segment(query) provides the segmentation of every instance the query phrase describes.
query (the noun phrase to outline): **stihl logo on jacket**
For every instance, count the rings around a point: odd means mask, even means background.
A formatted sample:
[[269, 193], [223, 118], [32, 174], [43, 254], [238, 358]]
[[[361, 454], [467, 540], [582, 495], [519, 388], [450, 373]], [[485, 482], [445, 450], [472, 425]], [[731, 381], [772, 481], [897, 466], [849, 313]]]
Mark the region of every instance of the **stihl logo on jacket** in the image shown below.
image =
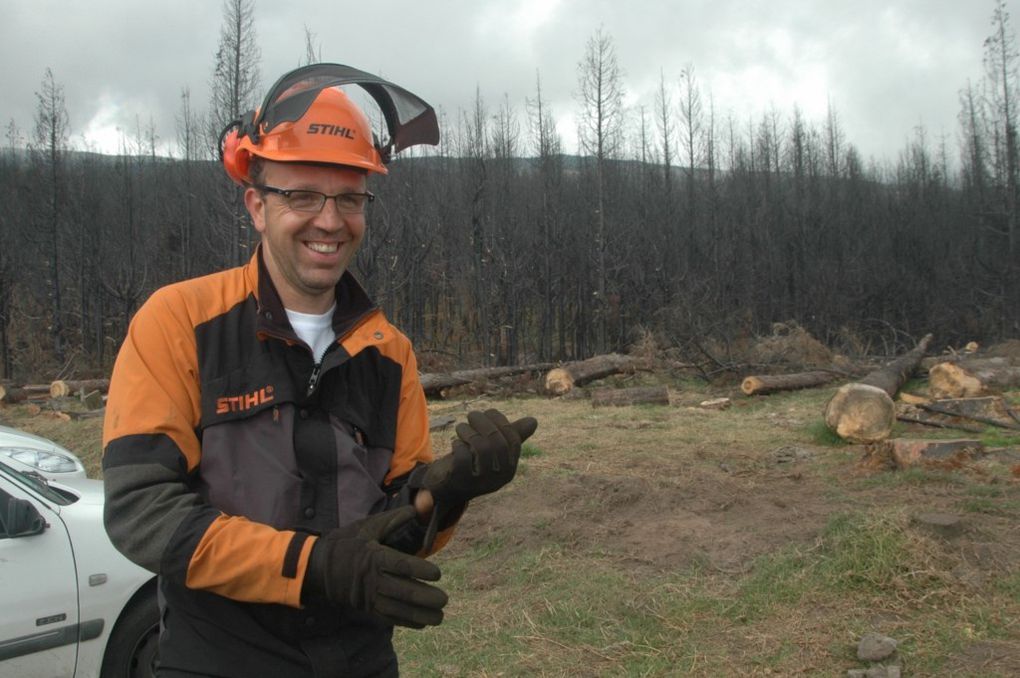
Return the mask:
[[272, 401], [274, 400], [274, 389], [272, 385], [267, 386], [247, 394], [236, 396], [221, 397], [216, 400], [216, 414], [226, 414], [232, 412], [245, 411]]

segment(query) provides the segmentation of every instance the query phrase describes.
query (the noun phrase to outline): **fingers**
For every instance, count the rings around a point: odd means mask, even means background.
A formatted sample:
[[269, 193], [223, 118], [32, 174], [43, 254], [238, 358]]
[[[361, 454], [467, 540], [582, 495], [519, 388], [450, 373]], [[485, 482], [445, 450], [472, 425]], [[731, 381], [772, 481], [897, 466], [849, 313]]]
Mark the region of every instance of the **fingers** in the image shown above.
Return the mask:
[[399, 599], [379, 596], [374, 607], [373, 612], [387, 619], [397, 625], [420, 629], [426, 626], [434, 626], [440, 624], [443, 619], [442, 606], [436, 607], [421, 606], [408, 603]]
[[448, 596], [443, 590], [424, 581], [437, 581], [440, 576], [439, 568], [425, 560], [403, 554], [397, 554], [401, 557], [384, 571], [379, 579], [372, 611], [399, 625], [420, 628], [430, 625], [438, 625], [443, 619], [443, 609], [448, 601]]
[[370, 516], [360, 532], [364, 538], [381, 542], [405, 524], [416, 517], [417, 513], [413, 506], [407, 505], [399, 508]]
[[380, 580], [377, 592], [383, 597], [406, 604], [410, 606], [437, 610], [441, 610], [448, 603], [448, 596], [443, 590], [435, 586], [419, 581], [384, 575]]
[[528, 439], [537, 429], [538, 423], [536, 419], [532, 417], [523, 417], [509, 425], [516, 430], [522, 442]]
[[422, 558], [400, 552], [390, 547], [382, 546], [385, 550], [382, 557], [382, 563], [380, 569], [385, 573], [391, 573], [404, 578], [427, 581], [438, 581], [441, 577], [441, 572], [438, 566], [431, 562]]

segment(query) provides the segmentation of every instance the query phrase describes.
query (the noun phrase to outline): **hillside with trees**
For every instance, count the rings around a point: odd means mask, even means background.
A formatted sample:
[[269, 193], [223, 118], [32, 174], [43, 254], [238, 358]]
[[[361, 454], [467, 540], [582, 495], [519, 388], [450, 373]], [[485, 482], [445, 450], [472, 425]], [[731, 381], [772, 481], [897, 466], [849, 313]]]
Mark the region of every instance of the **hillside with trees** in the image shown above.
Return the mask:
[[[738, 120], [715, 110], [711, 93], [690, 65], [677, 78], [663, 73], [655, 100], [632, 109], [622, 106], [624, 85], [611, 34], [600, 29], [577, 60], [578, 154], [566, 155], [538, 72], [533, 96], [518, 107], [505, 98], [493, 105], [479, 93], [471, 110], [442, 115], [443, 145], [395, 159], [389, 176], [371, 185], [379, 197], [368, 216], [370, 228], [354, 271], [391, 318], [424, 350], [451, 354], [461, 366], [575, 359], [625, 348], [646, 331], [667, 345], [694, 352], [707, 337], [724, 342], [765, 332], [776, 322], [794, 321], [831, 347], [882, 341], [908, 346], [928, 331], [943, 345], [1016, 337], [1020, 320], [1020, 249], [1017, 46], [1009, 15], [999, 2], [984, 49], [986, 71], [961, 87], [958, 139], [935, 138], [919, 127], [894, 162], [865, 161], [847, 136], [834, 109], [821, 121], [807, 120], [800, 110], [768, 110], [755, 119]], [[73, 361], [79, 372], [107, 372], [132, 315], [154, 289], [171, 282], [245, 262], [255, 244], [239, 194], [214, 159], [217, 133], [228, 120], [258, 104], [259, 70], [251, 0], [229, 0], [213, 71], [213, 95], [207, 112], [198, 111], [189, 90], [181, 91], [174, 155], [157, 154], [157, 132], [140, 122], [116, 157], [75, 150], [60, 81], [48, 69], [37, 93], [37, 115], [28, 133], [10, 121], [0, 151], [0, 377], [25, 379], [40, 372], [52, 374]], [[309, 35], [306, 61], [314, 60], [315, 48]]]

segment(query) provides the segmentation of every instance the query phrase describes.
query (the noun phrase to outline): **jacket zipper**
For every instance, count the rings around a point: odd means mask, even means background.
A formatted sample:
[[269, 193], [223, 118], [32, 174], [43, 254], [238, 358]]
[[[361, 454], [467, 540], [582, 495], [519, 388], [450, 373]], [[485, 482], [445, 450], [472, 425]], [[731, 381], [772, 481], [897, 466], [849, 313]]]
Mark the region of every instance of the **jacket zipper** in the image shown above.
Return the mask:
[[307, 390], [306, 396], [311, 396], [317, 384], [321, 370], [321, 362], [315, 364], [312, 371], [308, 385]]

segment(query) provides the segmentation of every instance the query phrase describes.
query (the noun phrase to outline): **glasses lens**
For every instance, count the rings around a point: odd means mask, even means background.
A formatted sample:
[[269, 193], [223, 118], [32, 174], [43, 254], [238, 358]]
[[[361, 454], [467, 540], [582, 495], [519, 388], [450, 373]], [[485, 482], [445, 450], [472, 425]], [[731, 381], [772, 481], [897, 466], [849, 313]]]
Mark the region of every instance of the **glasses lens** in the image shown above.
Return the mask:
[[367, 194], [352, 193], [350, 194], [343, 194], [337, 195], [335, 199], [338, 209], [342, 213], [355, 214], [359, 214], [363, 212], [367, 201]]
[[324, 196], [320, 193], [309, 191], [291, 191], [288, 200], [288, 205], [292, 210], [315, 212], [319, 211], [324, 201]]

